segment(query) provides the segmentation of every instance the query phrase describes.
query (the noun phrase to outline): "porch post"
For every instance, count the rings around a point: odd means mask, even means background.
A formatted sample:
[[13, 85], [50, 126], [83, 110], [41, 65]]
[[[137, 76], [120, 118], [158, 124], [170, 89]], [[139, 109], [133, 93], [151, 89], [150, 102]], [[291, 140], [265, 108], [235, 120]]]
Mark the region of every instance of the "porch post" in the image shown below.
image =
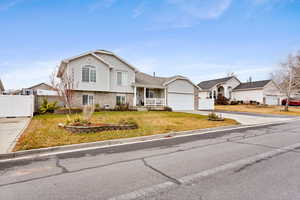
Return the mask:
[[146, 106], [146, 88], [144, 86], [144, 106]]
[[133, 106], [136, 106], [137, 104], [137, 88], [138, 87], [134, 86], [134, 93]]
[[167, 89], [165, 87], [164, 92], [164, 106], [167, 106]]

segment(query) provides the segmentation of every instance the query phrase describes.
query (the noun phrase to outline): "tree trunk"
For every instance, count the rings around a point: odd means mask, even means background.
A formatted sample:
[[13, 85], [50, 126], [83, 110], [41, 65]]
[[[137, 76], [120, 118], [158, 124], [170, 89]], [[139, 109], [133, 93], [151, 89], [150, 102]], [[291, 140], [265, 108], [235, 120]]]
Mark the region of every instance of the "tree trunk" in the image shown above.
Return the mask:
[[291, 98], [288, 97], [286, 101], [285, 107], [284, 111], [289, 111], [289, 104], [290, 100], [289, 99]]

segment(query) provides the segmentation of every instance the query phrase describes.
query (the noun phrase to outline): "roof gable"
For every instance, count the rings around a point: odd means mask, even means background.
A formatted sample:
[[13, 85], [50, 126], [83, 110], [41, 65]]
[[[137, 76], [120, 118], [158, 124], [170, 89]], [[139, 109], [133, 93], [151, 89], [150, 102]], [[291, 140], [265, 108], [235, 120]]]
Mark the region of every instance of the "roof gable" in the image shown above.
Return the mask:
[[209, 80], [200, 82], [198, 85], [198, 87], [199, 87], [204, 90], [207, 90], [213, 87], [218, 84], [226, 82], [234, 78], [235, 79], [239, 81], [240, 82], [235, 76], [232, 76], [228, 77], [216, 79]]
[[132, 69], [135, 71], [139, 71], [138, 70], [126, 61], [120, 57], [113, 53], [109, 51], [103, 50], [96, 50], [92, 51], [86, 52], [85, 53], [72, 57], [65, 59], [61, 62], [58, 73], [58, 75], [56, 76], [61, 77], [63, 74], [67, 64], [72, 61], [79, 58], [89, 55], [93, 56], [94, 57], [103, 63], [110, 68], [113, 68], [113, 66], [109, 61], [104, 58], [102, 58], [98, 55], [96, 54], [104, 54], [108, 55], [113, 56], [130, 67]]

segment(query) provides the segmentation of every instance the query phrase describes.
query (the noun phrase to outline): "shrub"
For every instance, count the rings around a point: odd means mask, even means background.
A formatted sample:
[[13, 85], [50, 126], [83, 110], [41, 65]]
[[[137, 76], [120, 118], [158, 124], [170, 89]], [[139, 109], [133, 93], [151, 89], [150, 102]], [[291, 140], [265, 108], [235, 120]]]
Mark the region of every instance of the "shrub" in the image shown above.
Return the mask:
[[165, 106], [164, 109], [164, 111], [168, 111], [171, 112], [173, 111], [171, 107]]
[[213, 112], [212, 112], [208, 115], [208, 119], [214, 121], [219, 121], [224, 120], [222, 116], [220, 116]]
[[80, 115], [76, 115], [73, 119], [69, 119], [66, 121], [66, 125], [79, 126], [86, 126], [91, 124], [90, 121], [83, 119]]
[[232, 101], [231, 100], [230, 105], [237, 105], [241, 102], [237, 101]]
[[43, 99], [43, 101], [39, 109], [39, 113], [41, 114], [50, 113], [54, 113], [54, 111], [58, 108], [57, 103], [57, 101], [53, 102], [54, 103], [49, 103], [47, 99]]
[[215, 102], [215, 104], [220, 105], [228, 105], [229, 103], [229, 99], [225, 98], [227, 97], [222, 96], [218, 96], [218, 97]]

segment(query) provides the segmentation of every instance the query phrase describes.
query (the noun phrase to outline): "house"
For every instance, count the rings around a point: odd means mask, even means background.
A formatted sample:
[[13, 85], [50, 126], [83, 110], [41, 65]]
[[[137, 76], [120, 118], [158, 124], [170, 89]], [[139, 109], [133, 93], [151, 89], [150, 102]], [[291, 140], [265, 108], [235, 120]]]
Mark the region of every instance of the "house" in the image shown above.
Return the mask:
[[279, 105], [283, 97], [277, 85], [271, 80], [254, 81], [243, 83], [238, 80], [235, 76], [228, 77], [200, 82], [198, 85], [199, 89], [200, 87], [199, 98], [212, 98], [216, 99], [220, 97], [224, 97], [232, 101], [242, 101], [247, 102], [254, 101], [258, 102], [262, 104], [275, 105]]
[[15, 91], [13, 94], [16, 95], [34, 95], [35, 98], [34, 99], [35, 103], [34, 108], [35, 113], [38, 110], [42, 103], [45, 98], [49, 103], [57, 101], [59, 106], [64, 106], [64, 104], [61, 100], [57, 92], [53, 87], [46, 83], [40, 83], [30, 87]]
[[175, 110], [192, 110], [197, 108], [198, 94], [198, 87], [191, 82], [188, 78], [182, 76], [162, 77], [153, 76], [139, 71], [138, 69], [112, 52], [104, 50], [92, 51], [73, 57], [66, 59], [61, 62], [57, 76], [60, 78], [66, 77], [72, 77], [74, 96], [72, 104], [75, 107], [80, 107], [89, 104], [97, 104], [103, 108], [114, 108], [116, 105], [127, 104], [131, 106], [145, 107], [150, 106], [168, 106]]
[[0, 95], [3, 94], [5, 89], [4, 90], [4, 86], [0, 78]]

